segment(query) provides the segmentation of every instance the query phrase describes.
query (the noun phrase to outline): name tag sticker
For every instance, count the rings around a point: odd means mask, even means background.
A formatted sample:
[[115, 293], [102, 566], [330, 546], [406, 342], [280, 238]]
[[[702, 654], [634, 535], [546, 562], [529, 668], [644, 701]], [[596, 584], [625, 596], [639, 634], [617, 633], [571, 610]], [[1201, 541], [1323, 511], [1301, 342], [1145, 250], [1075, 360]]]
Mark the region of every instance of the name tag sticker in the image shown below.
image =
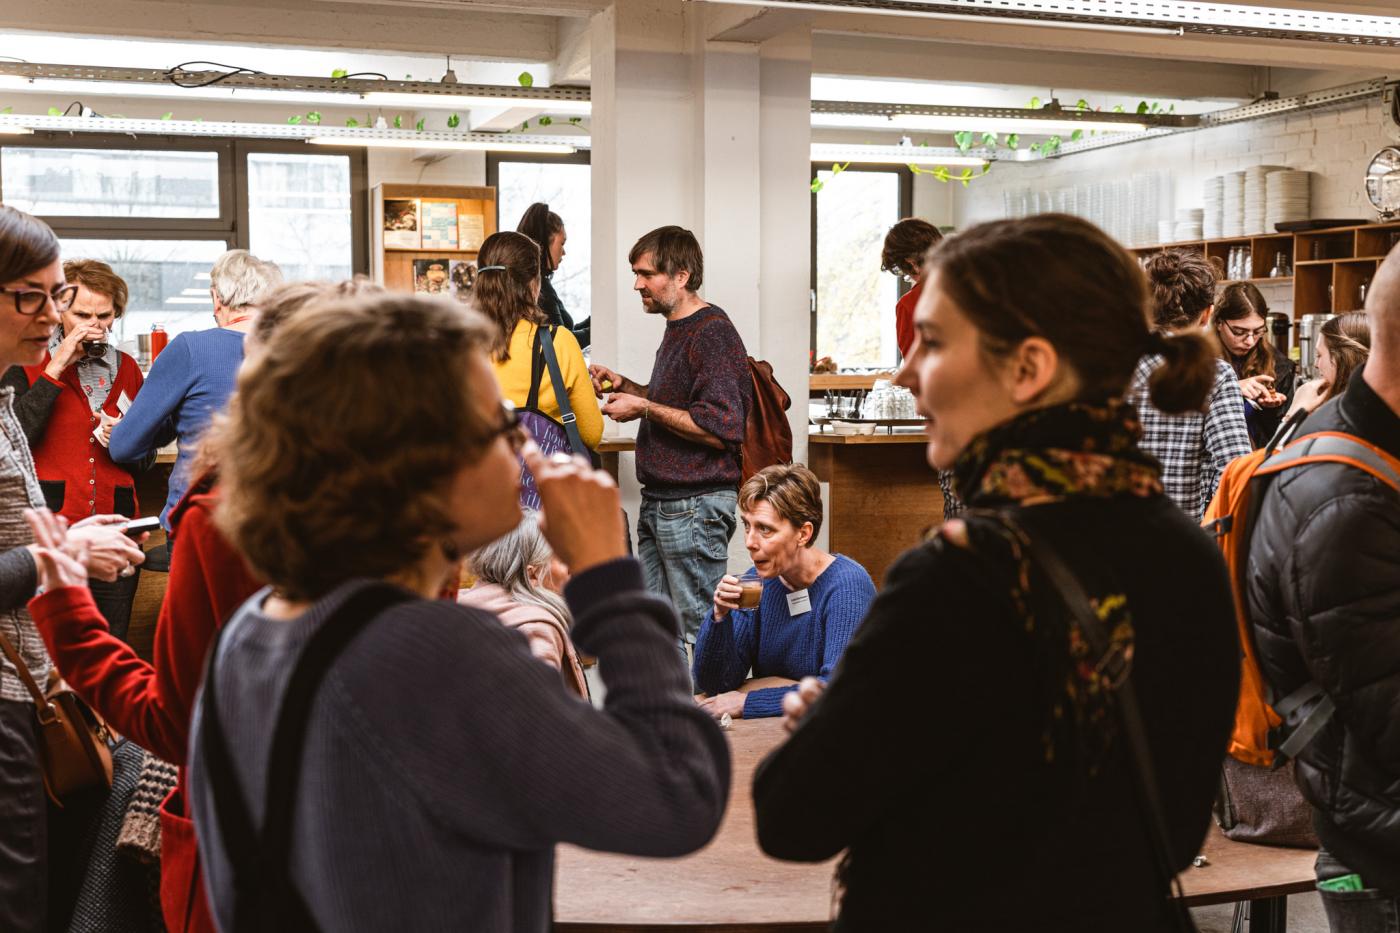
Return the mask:
[[795, 616], [809, 612], [811, 607], [809, 593], [807, 589], [794, 591], [786, 595], [790, 616]]
[[128, 411], [132, 403], [132, 399], [128, 397], [125, 391], [123, 391], [116, 402], [116, 406], [119, 412], [123, 415]]

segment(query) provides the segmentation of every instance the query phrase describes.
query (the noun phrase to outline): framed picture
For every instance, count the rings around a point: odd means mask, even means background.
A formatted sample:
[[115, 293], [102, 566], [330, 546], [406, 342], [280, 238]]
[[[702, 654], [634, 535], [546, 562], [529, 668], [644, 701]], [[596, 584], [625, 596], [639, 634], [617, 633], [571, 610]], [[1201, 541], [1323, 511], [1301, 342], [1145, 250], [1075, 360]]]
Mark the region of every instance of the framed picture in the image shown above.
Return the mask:
[[417, 249], [422, 248], [420, 216], [420, 202], [416, 199], [384, 199], [384, 247], [389, 248], [402, 248]]
[[413, 261], [414, 275], [414, 293], [436, 295], [446, 295], [452, 292], [449, 276], [450, 259], [442, 258], [440, 259], [419, 259]]

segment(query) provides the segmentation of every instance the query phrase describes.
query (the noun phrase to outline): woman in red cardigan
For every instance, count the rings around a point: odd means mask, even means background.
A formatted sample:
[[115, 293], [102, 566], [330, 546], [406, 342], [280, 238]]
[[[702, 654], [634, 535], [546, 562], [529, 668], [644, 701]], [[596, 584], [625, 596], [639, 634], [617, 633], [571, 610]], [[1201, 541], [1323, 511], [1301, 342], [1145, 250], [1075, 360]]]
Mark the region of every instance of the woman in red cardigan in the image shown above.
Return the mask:
[[[168, 584], [154, 634], [154, 665], [141, 660], [127, 644], [112, 636], [86, 589], [62, 588], [35, 598], [29, 607], [55, 665], [74, 690], [108, 720], [113, 729], [165, 760], [180, 766], [176, 787], [161, 805], [161, 903], [166, 926], [171, 933], [212, 933], [215, 929], [204, 894], [193, 824], [186, 814], [186, 752], [191, 712], [203, 672], [205, 656], [216, 631], [242, 603], [261, 587], [240, 555], [234, 551], [213, 524], [218, 497], [214, 472], [207, 469], [170, 516], [172, 528], [177, 528]], [[282, 320], [318, 299], [367, 290], [361, 284], [298, 283], [281, 287], [271, 295], [248, 339], [246, 362]]]
[[[67, 282], [79, 286], [75, 299], [63, 312], [44, 358], [35, 365], [10, 369], [3, 382], [15, 389], [14, 411], [33, 453], [36, 471], [48, 508], [74, 524], [93, 515], [139, 516], [132, 469], [144, 469], [148, 464], [118, 464], [111, 459], [106, 445], [112, 428], [143, 386], [143, 376], [134, 358], [116, 349], [109, 332], [127, 308], [128, 286], [106, 263], [94, 260], [68, 260], [62, 265]], [[111, 582], [94, 581], [93, 596], [115, 635], [125, 638], [140, 570]]]
[[931, 247], [942, 240], [942, 234], [930, 223], [918, 218], [906, 218], [895, 224], [887, 233], [882, 250], [882, 270], [892, 272], [911, 281], [914, 286], [896, 302], [896, 337], [901, 359], [907, 359], [911, 356], [915, 339], [913, 315], [923, 285], [922, 272], [923, 258]]

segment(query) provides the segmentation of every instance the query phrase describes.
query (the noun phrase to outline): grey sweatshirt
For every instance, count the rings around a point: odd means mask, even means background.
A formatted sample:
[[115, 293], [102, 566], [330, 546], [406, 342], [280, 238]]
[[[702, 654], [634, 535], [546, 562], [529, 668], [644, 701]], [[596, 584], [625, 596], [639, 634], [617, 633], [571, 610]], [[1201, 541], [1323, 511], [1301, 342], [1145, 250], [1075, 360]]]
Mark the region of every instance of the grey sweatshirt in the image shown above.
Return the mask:
[[[726, 804], [730, 773], [727, 740], [692, 700], [688, 675], [675, 649], [676, 616], [668, 603], [645, 593], [639, 564], [626, 558], [590, 570], [571, 580], [564, 592], [576, 620], [572, 633], [579, 648], [597, 656], [607, 680], [606, 708], [599, 710], [559, 689], [558, 673], [533, 658], [524, 638], [484, 611], [444, 601], [412, 600], [387, 610], [350, 644], [327, 674], [310, 712], [289, 860], [294, 882], [322, 931], [402, 930], [547, 931], [550, 927], [555, 843], [566, 842], [599, 850], [672, 857], [699, 849], [715, 834]], [[215, 670], [224, 727], [254, 822], [262, 820], [266, 768], [277, 710], [298, 653], [332, 608], [365, 583], [357, 580], [339, 587], [296, 621], [272, 621], [258, 610], [266, 593], [256, 595], [234, 615], [220, 648]], [[190, 774], [191, 802], [210, 901], [221, 929], [231, 924], [233, 884], [204, 770], [199, 704], [194, 714]]]

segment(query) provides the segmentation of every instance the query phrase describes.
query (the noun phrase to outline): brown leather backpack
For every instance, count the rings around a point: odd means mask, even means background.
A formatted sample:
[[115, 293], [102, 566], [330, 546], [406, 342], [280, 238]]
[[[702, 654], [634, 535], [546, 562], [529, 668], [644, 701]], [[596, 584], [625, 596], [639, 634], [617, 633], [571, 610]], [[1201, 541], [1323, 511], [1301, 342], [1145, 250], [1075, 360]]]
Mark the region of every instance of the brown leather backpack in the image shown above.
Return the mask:
[[746, 422], [744, 440], [742, 446], [742, 477], [744, 481], [767, 466], [793, 462], [793, 436], [786, 414], [791, 405], [791, 398], [774, 377], [772, 365], [766, 361], [756, 360], [750, 356], [747, 360], [753, 383], [753, 401]]

